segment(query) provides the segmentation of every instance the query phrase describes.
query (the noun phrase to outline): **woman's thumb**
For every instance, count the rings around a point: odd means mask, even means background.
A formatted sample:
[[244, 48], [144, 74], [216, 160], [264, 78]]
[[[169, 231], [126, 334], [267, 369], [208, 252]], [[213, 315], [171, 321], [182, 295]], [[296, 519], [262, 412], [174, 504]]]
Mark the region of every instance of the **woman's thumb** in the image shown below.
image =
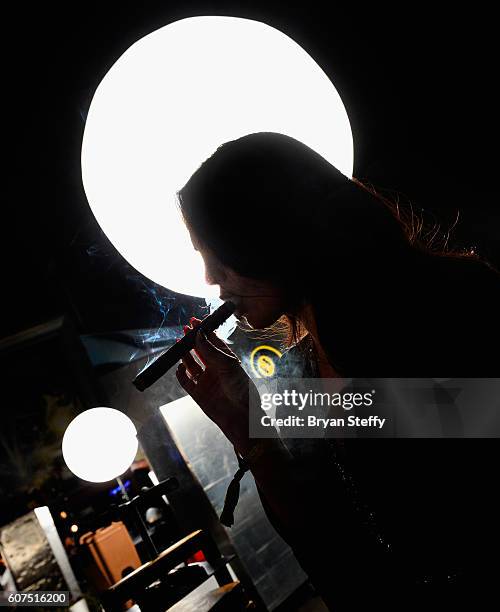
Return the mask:
[[239, 361], [234, 355], [234, 357], [223, 351], [214, 345], [203, 332], [198, 332], [195, 341], [195, 347], [198, 354], [203, 358], [207, 365], [211, 362], [215, 364], [224, 365], [233, 362], [239, 363]]

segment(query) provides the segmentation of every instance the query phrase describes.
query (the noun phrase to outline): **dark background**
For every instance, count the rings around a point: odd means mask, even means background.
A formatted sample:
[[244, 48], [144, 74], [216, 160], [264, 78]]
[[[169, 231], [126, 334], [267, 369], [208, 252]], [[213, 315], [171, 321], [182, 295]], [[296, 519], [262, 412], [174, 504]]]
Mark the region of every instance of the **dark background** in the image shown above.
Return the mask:
[[81, 334], [153, 326], [161, 319], [157, 300], [179, 297], [169, 314], [171, 324], [184, 320], [186, 299], [142, 281], [141, 277], [123, 261], [101, 233], [88, 208], [81, 184], [79, 158], [85, 115], [95, 88], [114, 61], [137, 39], [178, 18], [206, 14], [230, 15], [262, 20], [288, 34], [310, 53], [334, 82], [346, 106], [352, 126], [355, 145], [355, 175], [380, 187], [399, 192], [440, 220], [446, 229], [460, 215], [454, 236], [458, 244], [471, 245], [498, 266], [500, 262], [499, 217], [496, 181], [497, 147], [494, 132], [496, 116], [495, 80], [496, 22], [490, 10], [477, 3], [466, 8], [441, 9], [434, 3], [365, 9], [361, 4], [348, 10], [341, 3], [311, 1], [295, 5], [263, 1], [201, 2], [171, 2], [17, 3], [4, 20], [4, 38], [8, 39], [3, 93], [9, 104], [3, 121], [12, 138], [4, 149], [6, 162], [14, 161], [14, 169], [9, 171], [12, 187], [4, 196], [2, 225], [2, 310], [0, 338], [70, 310]]
[[[231, 15], [264, 21], [292, 37], [314, 58], [333, 81], [347, 108], [355, 143], [355, 176], [425, 209], [428, 221], [440, 221], [446, 230], [460, 216], [453, 235], [456, 246], [472, 246], [500, 269], [500, 220], [496, 181], [498, 160], [496, 134], [497, 21], [485, 3], [448, 11], [432, 3], [401, 7], [350, 5], [333, 2], [278, 3], [262, 0], [223, 2], [101, 0], [97, 2], [17, 3], [3, 10], [3, 98], [7, 102], [2, 128], [7, 185], [2, 191], [0, 362], [3, 389], [0, 405], [0, 527], [36, 506], [49, 504], [64, 540], [73, 521], [83, 530], [95, 528], [109, 503], [112, 484], [92, 485], [71, 476], [61, 456], [61, 439], [68, 422], [81, 410], [98, 405], [111, 405], [103, 395], [99, 377], [117, 367], [115, 363], [93, 368], [81, 338], [124, 336], [121, 331], [179, 325], [194, 314], [201, 316], [204, 302], [173, 293], [146, 280], [122, 259], [100, 230], [88, 207], [80, 180], [80, 151], [85, 116], [95, 89], [113, 63], [134, 41], [177, 19], [199, 15]], [[462, 452], [456, 472], [470, 471], [469, 456], [481, 457], [482, 441], [468, 454]], [[23, 335], [24, 330], [54, 319], [65, 322], [46, 325], [39, 334]], [[484, 474], [485, 488], [493, 490], [494, 481]], [[59, 510], [68, 511], [68, 519], [59, 522]], [[140, 483], [133, 473], [130, 479], [138, 492]]]

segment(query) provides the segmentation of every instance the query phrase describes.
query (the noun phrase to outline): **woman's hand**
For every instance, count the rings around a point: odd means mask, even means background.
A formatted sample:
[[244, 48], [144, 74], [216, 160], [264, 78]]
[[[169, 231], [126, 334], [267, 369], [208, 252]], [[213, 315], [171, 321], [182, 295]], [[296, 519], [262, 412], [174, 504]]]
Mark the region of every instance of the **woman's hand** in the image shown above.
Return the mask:
[[[251, 447], [249, 439], [249, 401], [253, 393], [253, 401], [260, 401], [257, 389], [242, 367], [239, 359], [226, 343], [213, 332], [209, 332], [206, 336], [200, 333], [196, 335], [195, 352], [202, 363], [200, 364], [190, 351], [184, 356], [176, 371], [176, 376], [180, 384], [191, 396], [201, 408], [219, 427], [241, 454], [245, 455]], [[200, 324], [200, 320], [193, 317], [191, 321], [193, 328]], [[190, 328], [186, 326], [184, 331]]]

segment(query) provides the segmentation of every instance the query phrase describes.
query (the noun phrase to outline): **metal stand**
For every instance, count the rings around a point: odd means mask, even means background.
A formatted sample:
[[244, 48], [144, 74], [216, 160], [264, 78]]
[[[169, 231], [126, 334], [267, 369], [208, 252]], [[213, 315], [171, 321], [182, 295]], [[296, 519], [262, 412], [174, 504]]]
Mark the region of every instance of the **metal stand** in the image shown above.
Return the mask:
[[120, 479], [117, 479], [122, 492], [122, 496], [126, 501], [118, 506], [119, 511], [123, 513], [131, 513], [131, 517], [140, 534], [150, 560], [154, 560], [158, 556], [159, 552], [150, 536], [146, 525], [142, 517], [140, 506], [171, 492], [177, 489], [179, 484], [176, 478], [168, 478], [131, 499], [129, 497]]

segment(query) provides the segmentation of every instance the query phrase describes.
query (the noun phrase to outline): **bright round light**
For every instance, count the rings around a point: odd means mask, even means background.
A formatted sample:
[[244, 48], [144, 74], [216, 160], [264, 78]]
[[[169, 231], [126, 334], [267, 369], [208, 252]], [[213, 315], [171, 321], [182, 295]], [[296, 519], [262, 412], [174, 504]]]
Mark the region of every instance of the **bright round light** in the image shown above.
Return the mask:
[[173, 291], [201, 297], [217, 296], [219, 287], [206, 285], [202, 257], [194, 250], [175, 204], [175, 192], [182, 187], [197, 167], [223, 143], [250, 133], [269, 131], [283, 133], [302, 141], [322, 155], [348, 177], [353, 175], [353, 145], [351, 129], [345, 108], [334, 86], [320, 67], [298, 44], [281, 32], [263, 23], [239, 18], [207, 16], [184, 19], [166, 26], [137, 41], [114, 64], [98, 87], [89, 110], [82, 146], [82, 178], [88, 201], [100, 226], [117, 249], [130, 264], [151, 280]]
[[138, 448], [137, 433], [133, 422], [123, 413], [115, 409], [104, 407], [97, 407], [83, 412], [71, 421], [64, 434], [62, 444], [62, 451], [64, 459], [71, 472], [80, 478], [92, 482], [105, 482], [115, 479], [126, 471], [134, 460]]

